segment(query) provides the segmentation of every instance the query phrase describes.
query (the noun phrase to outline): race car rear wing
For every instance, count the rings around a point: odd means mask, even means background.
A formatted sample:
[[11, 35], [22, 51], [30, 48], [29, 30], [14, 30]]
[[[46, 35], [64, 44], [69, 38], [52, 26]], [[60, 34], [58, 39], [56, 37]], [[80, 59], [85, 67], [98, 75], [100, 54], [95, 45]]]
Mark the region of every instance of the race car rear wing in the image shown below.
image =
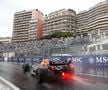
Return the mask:
[[51, 61], [50, 60], [49, 65], [53, 66], [64, 65], [68, 65], [73, 62], [69, 61]]

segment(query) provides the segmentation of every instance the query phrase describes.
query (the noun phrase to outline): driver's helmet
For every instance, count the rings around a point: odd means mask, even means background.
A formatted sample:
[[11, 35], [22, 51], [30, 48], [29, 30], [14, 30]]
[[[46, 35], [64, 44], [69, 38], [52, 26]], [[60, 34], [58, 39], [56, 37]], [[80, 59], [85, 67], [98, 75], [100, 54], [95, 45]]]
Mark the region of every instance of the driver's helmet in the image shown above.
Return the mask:
[[43, 65], [49, 65], [49, 60], [47, 59], [43, 59], [41, 63]]

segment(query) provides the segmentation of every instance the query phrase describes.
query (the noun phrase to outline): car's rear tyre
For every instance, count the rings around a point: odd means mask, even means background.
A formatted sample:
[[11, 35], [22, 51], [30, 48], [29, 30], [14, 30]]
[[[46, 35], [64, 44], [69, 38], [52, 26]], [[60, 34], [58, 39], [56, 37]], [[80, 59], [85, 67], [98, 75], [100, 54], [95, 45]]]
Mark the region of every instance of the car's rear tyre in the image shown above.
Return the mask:
[[40, 77], [42, 76], [36, 76], [36, 79], [38, 84], [42, 84], [43, 82], [42, 78]]
[[36, 79], [38, 84], [39, 84], [43, 83], [42, 74], [42, 70], [41, 69], [37, 69], [36, 72]]

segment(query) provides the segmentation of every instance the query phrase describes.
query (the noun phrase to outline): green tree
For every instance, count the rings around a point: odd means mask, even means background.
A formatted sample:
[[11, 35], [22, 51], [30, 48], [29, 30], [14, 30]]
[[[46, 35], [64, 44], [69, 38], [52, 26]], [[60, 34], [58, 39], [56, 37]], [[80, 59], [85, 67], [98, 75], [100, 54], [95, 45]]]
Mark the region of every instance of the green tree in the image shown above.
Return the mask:
[[73, 33], [71, 32], [54, 32], [54, 33], [47, 35], [43, 36], [40, 38], [39, 39], [39, 40], [46, 39], [56, 38], [67, 37], [72, 37], [73, 35]]

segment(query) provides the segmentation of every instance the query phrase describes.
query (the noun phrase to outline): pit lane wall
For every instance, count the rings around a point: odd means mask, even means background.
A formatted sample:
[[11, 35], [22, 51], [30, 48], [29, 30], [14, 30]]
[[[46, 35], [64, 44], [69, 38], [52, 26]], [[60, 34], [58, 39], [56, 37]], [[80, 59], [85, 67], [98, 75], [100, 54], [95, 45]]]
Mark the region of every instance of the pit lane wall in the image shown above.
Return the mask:
[[[87, 75], [95, 76], [100, 77], [108, 77], [108, 56], [107, 54], [105, 55], [68, 55], [70, 56], [66, 55], [66, 56], [61, 55], [57, 56], [58, 55], [54, 56], [48, 58], [56, 61], [57, 59], [58, 61], [65, 60], [70, 60], [74, 63], [75, 69], [76, 74]], [[33, 57], [18, 57], [10, 58], [9, 57], [8, 62], [18, 63], [19, 64], [27, 63], [27, 62], [31, 64], [38, 62], [41, 60], [42, 60], [42, 56], [37, 56]]]

